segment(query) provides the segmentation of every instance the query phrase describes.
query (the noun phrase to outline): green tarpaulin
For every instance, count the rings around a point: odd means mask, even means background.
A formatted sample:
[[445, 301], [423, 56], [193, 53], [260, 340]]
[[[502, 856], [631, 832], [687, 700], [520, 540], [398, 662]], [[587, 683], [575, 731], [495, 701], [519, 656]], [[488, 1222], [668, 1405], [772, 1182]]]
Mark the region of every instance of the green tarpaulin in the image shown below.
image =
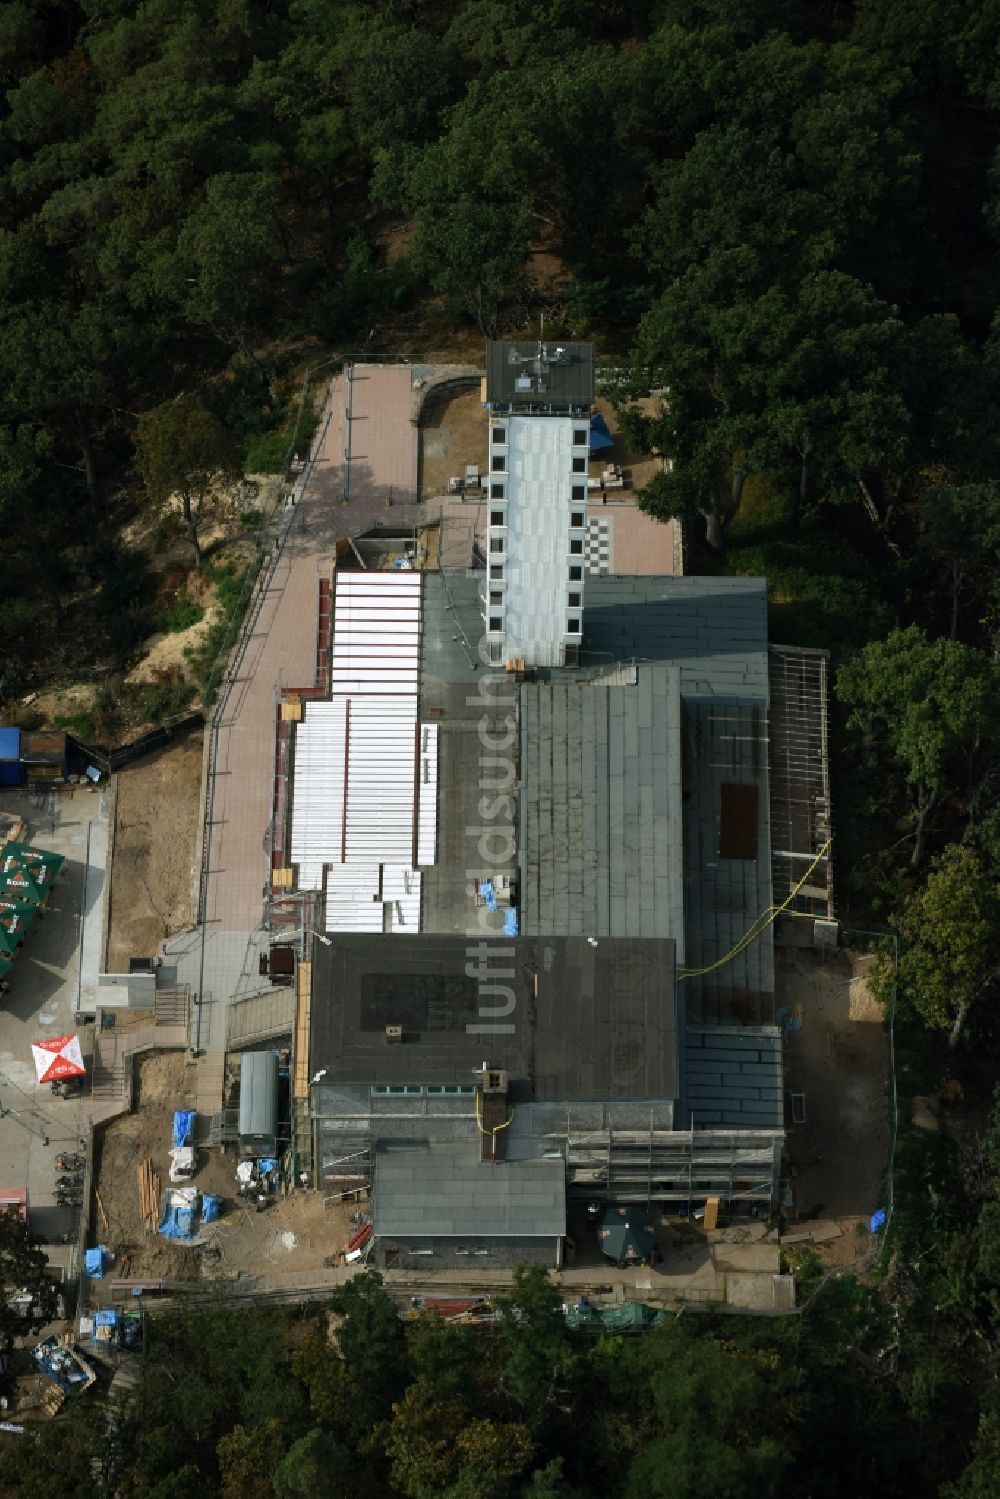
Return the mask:
[[642, 1303], [628, 1303], [619, 1306], [600, 1308], [593, 1306], [585, 1297], [577, 1305], [565, 1307], [564, 1312], [567, 1325], [572, 1329], [592, 1329], [596, 1331], [619, 1332], [636, 1331], [658, 1326], [665, 1320], [666, 1314], [663, 1309], [652, 1307]]

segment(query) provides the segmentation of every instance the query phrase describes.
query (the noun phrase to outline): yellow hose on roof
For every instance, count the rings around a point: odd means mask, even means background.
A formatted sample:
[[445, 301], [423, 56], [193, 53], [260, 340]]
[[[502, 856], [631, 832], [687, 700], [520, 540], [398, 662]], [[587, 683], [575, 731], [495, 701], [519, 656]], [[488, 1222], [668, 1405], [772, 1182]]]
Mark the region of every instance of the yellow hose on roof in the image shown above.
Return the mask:
[[811, 862], [803, 875], [780, 906], [772, 906], [755, 918], [748, 929], [734, 946], [714, 963], [695, 969], [683, 969], [677, 973], [677, 982], [714, 971], [731, 961], [762, 933], [788, 907], [831, 846], [833, 839], [831, 835]]

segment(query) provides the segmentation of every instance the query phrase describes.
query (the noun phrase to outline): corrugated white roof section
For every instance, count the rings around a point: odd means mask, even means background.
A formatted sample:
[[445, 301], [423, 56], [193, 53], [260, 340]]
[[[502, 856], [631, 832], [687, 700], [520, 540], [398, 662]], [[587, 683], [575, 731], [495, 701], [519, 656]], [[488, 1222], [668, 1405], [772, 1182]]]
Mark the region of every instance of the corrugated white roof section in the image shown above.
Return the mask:
[[569, 538], [572, 484], [573, 419], [558, 417], [514, 417], [508, 420], [506, 578], [505, 628], [507, 657], [520, 657], [531, 665], [552, 666], [563, 663], [565, 653]]
[[335, 578], [331, 701], [306, 703], [303, 721], [296, 727], [290, 859], [299, 866], [299, 889], [320, 889], [326, 867], [327, 931], [420, 930], [420, 877], [413, 863], [434, 863], [437, 813], [437, 726], [420, 727], [417, 718], [422, 581], [418, 573], [344, 573]]
[[338, 575], [336, 580], [332, 671], [332, 696], [361, 694], [368, 696], [381, 693], [418, 695], [421, 606], [421, 576], [416, 572], [362, 573]]
[[384, 931], [384, 911], [380, 893], [380, 870], [377, 864], [367, 866], [335, 864], [327, 869], [325, 907], [327, 932], [361, 932], [378, 933]]
[[432, 866], [436, 861], [438, 749], [438, 725], [421, 725], [418, 776], [418, 841], [417, 864], [422, 867]]

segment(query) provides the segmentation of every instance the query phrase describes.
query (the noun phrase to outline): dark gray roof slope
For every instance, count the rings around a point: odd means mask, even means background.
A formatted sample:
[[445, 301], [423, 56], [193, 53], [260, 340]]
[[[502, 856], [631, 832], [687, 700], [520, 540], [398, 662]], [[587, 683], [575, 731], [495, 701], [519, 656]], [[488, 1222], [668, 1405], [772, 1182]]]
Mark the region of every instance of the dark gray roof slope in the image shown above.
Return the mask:
[[[768, 678], [766, 591], [763, 579], [728, 578], [592, 576], [587, 580], [580, 671], [561, 669], [538, 673], [544, 683], [571, 683], [574, 691], [598, 691], [578, 684], [618, 662], [661, 663], [678, 668], [683, 708], [682, 750], [685, 965], [706, 968], [723, 956], [772, 902], [767, 728]], [[440, 773], [449, 790], [440, 802], [439, 865], [425, 872], [425, 925], [444, 925], [475, 855], [460, 835], [470, 823], [478, 784], [478, 745], [473, 727], [482, 710], [475, 689], [487, 672], [472, 664], [482, 625], [479, 610], [480, 573], [425, 577], [425, 623], [421, 670], [421, 716], [441, 722]], [[684, 981], [689, 1018], [706, 1022], [767, 1023], [773, 1015], [773, 939], [770, 927], [737, 958], [713, 972]], [[736, 859], [720, 855], [720, 810], [723, 785], [756, 789], [756, 858]], [[523, 766], [520, 862], [526, 874], [532, 854], [524, 841], [535, 791]], [[525, 888], [526, 918], [537, 931], [544, 897]], [[572, 746], [552, 741], [552, 753], [569, 768]], [[544, 773], [544, 745], [539, 745], [533, 774]], [[505, 702], [495, 710], [500, 717], [509, 710]]]
[[515, 411], [530, 408], [540, 412], [550, 408], [556, 411], [588, 408], [594, 400], [593, 345], [589, 343], [546, 340], [540, 349], [538, 341], [493, 341], [487, 344], [487, 400], [492, 409], [508, 407]]
[[522, 929], [526, 934], [555, 932], [588, 936], [669, 936], [680, 942], [683, 935], [683, 891], [680, 699], [676, 669], [640, 667], [635, 686], [592, 686], [578, 680], [523, 685], [520, 690], [520, 888]]
[[681, 693], [686, 699], [717, 695], [768, 700], [766, 583], [762, 578], [724, 577], [661, 577], [593, 576], [586, 582], [582, 660], [667, 661], [681, 668]]
[[382, 1146], [376, 1156], [374, 1180], [374, 1230], [378, 1238], [475, 1237], [561, 1237], [566, 1230], [565, 1169], [562, 1158], [482, 1164], [475, 1146], [434, 1144], [423, 1148]]
[[[483, 987], [465, 969], [477, 965], [477, 938], [432, 935], [394, 936], [356, 934], [332, 937], [330, 947], [315, 944], [312, 971], [310, 1076], [325, 1069], [324, 1085], [470, 1084], [483, 1061], [509, 1072], [511, 1097], [544, 1101], [674, 1099], [678, 1084], [678, 1046], [672, 941], [603, 939], [595, 948], [580, 938], [493, 938], [488, 975]], [[386, 1042], [385, 1026], [401, 1025], [402, 1043]]]
[[783, 1128], [782, 1053], [780, 1027], [752, 1028], [716, 1027], [704, 1030], [689, 1028], [685, 1035], [681, 1124], [687, 1126], [693, 1117], [694, 1128], [709, 1128], [721, 1125], [776, 1129]]

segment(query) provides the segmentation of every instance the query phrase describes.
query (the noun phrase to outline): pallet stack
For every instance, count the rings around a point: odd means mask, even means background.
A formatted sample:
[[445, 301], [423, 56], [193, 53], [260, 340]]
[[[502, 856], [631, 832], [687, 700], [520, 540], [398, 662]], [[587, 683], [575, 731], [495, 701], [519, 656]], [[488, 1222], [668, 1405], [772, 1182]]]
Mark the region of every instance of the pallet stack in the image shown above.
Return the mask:
[[147, 1158], [137, 1168], [140, 1214], [144, 1226], [151, 1230], [155, 1230], [159, 1217], [160, 1181], [158, 1174], [154, 1173], [151, 1159]]

